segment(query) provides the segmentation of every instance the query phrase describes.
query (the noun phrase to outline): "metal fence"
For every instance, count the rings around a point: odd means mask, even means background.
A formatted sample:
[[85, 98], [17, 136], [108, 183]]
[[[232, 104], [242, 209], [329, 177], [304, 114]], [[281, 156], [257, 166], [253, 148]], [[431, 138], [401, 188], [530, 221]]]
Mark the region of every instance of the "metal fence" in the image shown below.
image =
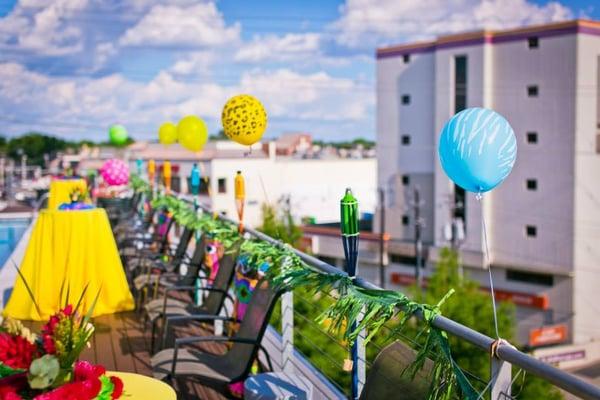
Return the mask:
[[[600, 399], [600, 388], [578, 378], [530, 356], [507, 344], [499, 343], [494, 357], [490, 351], [494, 339], [443, 316], [438, 316], [431, 322], [434, 326], [470, 343], [488, 354], [490, 359], [490, 377], [489, 388], [492, 399], [500, 399], [511, 398], [512, 374], [512, 366], [518, 367], [527, 372], [539, 377], [564, 390], [583, 399]], [[283, 354], [289, 357], [294, 353], [294, 302], [292, 293], [287, 293], [283, 298], [281, 310]], [[308, 265], [324, 273], [347, 275], [342, 270], [296, 249], [289, 248]], [[360, 388], [364, 384], [366, 377], [366, 361], [364, 344], [359, 339], [359, 367], [357, 371]], [[254, 229], [246, 227], [245, 232], [257, 238], [283, 248], [284, 243]], [[375, 285], [358, 277], [354, 281], [357, 286], [369, 289], [382, 289]], [[235, 224], [239, 222], [223, 215], [217, 215], [220, 219]], [[191, 196], [180, 196], [185, 200], [192, 204]], [[213, 213], [207, 206], [199, 205], [206, 212]], [[423, 320], [423, 315], [416, 313], [416, 317]], [[287, 364], [284, 359], [283, 366]]]

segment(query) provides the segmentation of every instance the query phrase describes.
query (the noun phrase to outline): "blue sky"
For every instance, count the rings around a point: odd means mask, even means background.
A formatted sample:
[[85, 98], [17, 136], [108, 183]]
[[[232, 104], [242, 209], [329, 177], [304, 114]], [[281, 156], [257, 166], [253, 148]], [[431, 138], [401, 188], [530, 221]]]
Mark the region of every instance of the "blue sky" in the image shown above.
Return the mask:
[[485, 27], [497, 29], [583, 17], [600, 19], [600, 7], [595, 0], [552, 2], [537, 0], [286, 0], [249, 1], [245, 0], [200, 1], [188, 0], [0, 0], [0, 111], [0, 134], [15, 135], [30, 130], [38, 130], [72, 138], [104, 139], [108, 125], [118, 122], [124, 124], [135, 138], [155, 139], [157, 127], [164, 121], [176, 121], [184, 115], [195, 114], [205, 119], [212, 133], [218, 131], [220, 110], [228, 97], [238, 93], [251, 93], [263, 101], [269, 115], [268, 137], [289, 131], [311, 132], [318, 138], [335, 140], [358, 137], [374, 138], [375, 128], [374, 53], [376, 46], [432, 38], [437, 35]]

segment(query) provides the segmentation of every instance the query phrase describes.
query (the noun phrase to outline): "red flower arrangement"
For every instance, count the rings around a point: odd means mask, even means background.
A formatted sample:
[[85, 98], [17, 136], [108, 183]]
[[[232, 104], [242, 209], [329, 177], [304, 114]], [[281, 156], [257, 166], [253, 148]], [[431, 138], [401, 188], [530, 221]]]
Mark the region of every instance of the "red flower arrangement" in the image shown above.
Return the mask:
[[123, 383], [118, 377], [108, 376], [103, 366], [77, 360], [82, 351], [91, 339], [94, 329], [89, 322], [91, 310], [83, 318], [70, 304], [52, 316], [44, 326], [39, 336], [33, 334], [19, 322], [10, 319], [3, 321], [0, 327], [0, 400], [108, 400], [120, 398], [123, 392]]

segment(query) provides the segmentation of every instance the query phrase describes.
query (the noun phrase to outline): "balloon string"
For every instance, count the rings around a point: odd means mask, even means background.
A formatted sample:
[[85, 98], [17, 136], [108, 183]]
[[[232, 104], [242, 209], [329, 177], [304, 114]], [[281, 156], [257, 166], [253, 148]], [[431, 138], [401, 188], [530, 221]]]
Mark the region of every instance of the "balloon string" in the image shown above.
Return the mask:
[[482, 224], [482, 230], [484, 245], [485, 261], [488, 268], [488, 274], [493, 310], [493, 314], [496, 337], [499, 339], [500, 338], [498, 326], [497, 310], [495, 298], [495, 293], [492, 274], [491, 267], [487, 234], [487, 231], [485, 219], [485, 213], [483, 209], [483, 196], [481, 192], [476, 194], [476, 198], [480, 203], [482, 207], [482, 218], [481, 216]]

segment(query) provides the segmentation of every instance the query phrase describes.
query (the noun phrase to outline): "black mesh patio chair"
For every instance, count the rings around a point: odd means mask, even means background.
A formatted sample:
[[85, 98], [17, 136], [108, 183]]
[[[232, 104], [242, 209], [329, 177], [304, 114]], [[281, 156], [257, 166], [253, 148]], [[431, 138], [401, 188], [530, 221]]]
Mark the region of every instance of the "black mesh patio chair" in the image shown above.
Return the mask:
[[412, 400], [419, 400], [427, 398], [432, 378], [433, 361], [427, 359], [423, 368], [418, 372], [412, 381], [409, 375], [405, 370], [415, 359], [416, 352], [411, 348], [402, 342], [396, 341], [386, 347], [379, 353], [370, 369], [364, 386], [360, 396], [360, 400], [386, 400], [398, 397], [400, 392], [402, 395], [401, 399]]
[[154, 257], [149, 260], [142, 258], [138, 259], [138, 264], [131, 266], [131, 269], [140, 269], [139, 274], [133, 279], [133, 286], [136, 291], [139, 300], [141, 300], [142, 289], [146, 288], [153, 285], [157, 286], [161, 276], [170, 274], [177, 275], [181, 266], [185, 264], [189, 265], [192, 260], [187, 253], [189, 243], [194, 235], [194, 230], [186, 227], [183, 231], [172, 257], [165, 261], [161, 258]]
[[[175, 324], [185, 322], [175, 317], [190, 316], [216, 316], [220, 314], [227, 298], [233, 305], [234, 301], [228, 291], [234, 278], [236, 254], [226, 254], [221, 258], [218, 271], [213, 282], [209, 283], [206, 278], [199, 278], [196, 270], [196, 275], [186, 274], [180, 281], [173, 285], [164, 288], [164, 297], [151, 301], [144, 306], [147, 319], [152, 322], [152, 351], [154, 347], [158, 321], [162, 321], [162, 334], [161, 347], [164, 347], [171, 327]], [[187, 293], [189, 298], [193, 298], [193, 293], [206, 294], [200, 306], [193, 303], [171, 298], [169, 294], [182, 291]], [[197, 279], [201, 280], [199, 286], [195, 285]]]
[[[232, 337], [220, 336], [205, 336], [178, 338], [174, 340], [174, 347], [160, 351], [152, 357], [151, 361], [154, 377], [164, 381], [174, 381], [180, 379], [196, 381], [203, 385], [210, 387], [227, 396], [229, 384], [242, 381], [249, 375], [252, 365], [260, 349], [265, 355], [269, 368], [272, 369], [269, 356], [261, 344], [266, 329], [272, 312], [281, 291], [274, 290], [265, 279], [257, 284], [250, 301], [243, 320], [239, 326], [239, 330]], [[190, 348], [190, 345], [204, 342], [215, 342], [230, 343], [231, 347], [225, 354], [217, 355]], [[209, 322], [219, 320], [234, 322], [231, 318], [219, 316], [187, 316], [178, 318], [182, 321], [194, 321]]]

